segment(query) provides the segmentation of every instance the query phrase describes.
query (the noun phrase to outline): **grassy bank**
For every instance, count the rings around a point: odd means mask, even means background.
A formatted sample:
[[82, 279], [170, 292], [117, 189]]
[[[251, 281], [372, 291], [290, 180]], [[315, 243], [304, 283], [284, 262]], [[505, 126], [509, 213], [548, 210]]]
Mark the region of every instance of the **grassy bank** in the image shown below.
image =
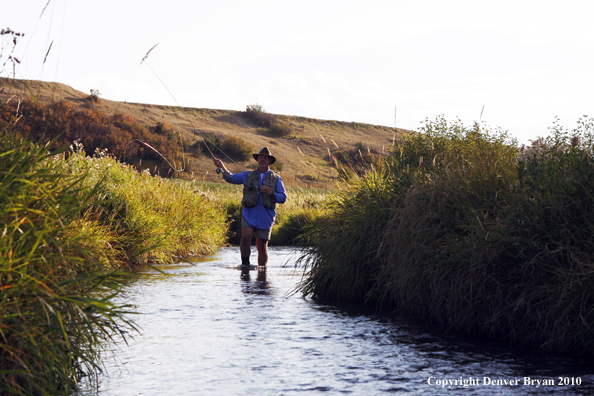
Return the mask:
[[310, 237], [320, 243], [301, 258], [309, 274], [302, 287], [305, 294], [319, 300], [365, 302], [395, 309], [440, 325], [446, 330], [473, 333], [558, 353], [594, 354], [594, 297], [592, 293], [594, 278], [594, 160], [592, 149], [594, 128], [592, 120], [581, 120], [575, 130], [567, 131], [553, 125], [550, 136], [520, 150], [504, 132], [477, 126], [468, 127], [439, 118], [426, 124], [420, 134], [407, 136], [397, 143], [393, 155], [381, 167], [354, 181], [350, 189], [335, 202], [331, 213], [320, 220], [310, 231]]
[[99, 345], [110, 340], [116, 334], [134, 329], [129, 307], [113, 303], [121, 293], [130, 273], [121, 270], [140, 261], [171, 261], [175, 256], [210, 253], [224, 242], [225, 230], [224, 215], [209, 201], [185, 186], [136, 172], [101, 153], [92, 158], [87, 157], [81, 149], [75, 147], [68, 153], [51, 150], [51, 145], [40, 147], [14, 137], [8, 124], [0, 127], [0, 302], [0, 394], [42, 395], [71, 394], [81, 377], [94, 375], [100, 370]]

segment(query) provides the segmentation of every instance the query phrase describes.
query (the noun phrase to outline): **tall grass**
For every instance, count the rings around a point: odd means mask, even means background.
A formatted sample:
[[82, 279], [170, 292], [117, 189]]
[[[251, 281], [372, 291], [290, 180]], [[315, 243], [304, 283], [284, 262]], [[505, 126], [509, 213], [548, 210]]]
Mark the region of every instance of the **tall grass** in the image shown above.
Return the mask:
[[101, 369], [99, 352], [100, 344], [135, 328], [130, 307], [114, 304], [114, 299], [121, 294], [130, 275], [122, 269], [140, 261], [171, 262], [176, 256], [208, 253], [220, 246], [225, 240], [225, 217], [212, 203], [184, 185], [139, 173], [103, 153], [91, 158], [86, 156], [82, 147], [73, 147], [72, 151], [57, 150], [50, 152], [52, 145], [37, 146], [16, 137], [5, 124], [0, 131], [0, 302], [0, 394], [42, 395], [71, 394], [82, 376], [92, 376]]
[[188, 184], [179, 180], [171, 180], [152, 176], [146, 171], [139, 173], [129, 166], [124, 166], [103, 151], [99, 151], [92, 157], [85, 156], [83, 149], [75, 144], [71, 155], [63, 166], [73, 173], [89, 171], [91, 175], [89, 182], [104, 179], [101, 189], [95, 197], [95, 201], [99, 208], [101, 218], [110, 225], [115, 233], [120, 236], [122, 250], [133, 260], [168, 262], [177, 256], [202, 255], [213, 252], [224, 243], [226, 230], [224, 214], [216, 208], [208, 198], [196, 193]]
[[2, 234], [0, 247], [0, 393], [5, 394], [66, 394], [73, 389], [81, 376], [93, 374], [99, 368], [98, 344], [134, 325], [125, 316], [127, 307], [114, 305], [111, 300], [121, 292], [126, 275], [112, 267], [117, 261], [117, 254], [96, 245], [113, 241], [108, 230], [98, 222], [82, 216], [96, 192], [97, 185], [88, 188], [82, 184], [87, 174], [74, 175], [55, 171], [46, 147], [36, 147], [3, 133], [0, 151], [0, 226]]
[[[277, 215], [270, 242], [271, 245], [310, 245], [311, 241], [304, 236], [305, 229], [311, 224], [316, 222], [328, 209], [328, 205], [334, 196], [333, 192], [326, 190], [305, 189], [299, 188], [287, 188], [287, 200], [285, 204], [277, 205]], [[241, 204], [242, 190], [241, 186], [224, 183], [200, 183], [195, 183], [195, 189], [210, 200], [226, 213], [228, 227], [227, 242], [233, 244], [239, 244], [241, 235], [241, 214], [242, 208]]]
[[407, 136], [397, 143], [392, 157], [376, 170], [352, 182], [352, 188], [337, 201], [334, 211], [312, 227], [311, 234], [319, 243], [301, 258], [309, 273], [302, 287], [305, 294], [321, 300], [366, 302], [391, 307], [441, 325], [448, 330], [475, 333], [556, 352], [594, 354], [594, 298], [591, 291], [594, 279], [593, 215], [594, 195], [593, 121], [584, 119], [571, 133], [554, 125], [549, 136], [520, 151], [505, 132], [476, 125], [469, 127], [439, 119], [427, 122], [421, 133]]
[[335, 195], [333, 191], [299, 188], [287, 188], [287, 201], [281, 205], [277, 205], [277, 213], [276, 224], [273, 228], [270, 243], [272, 245], [310, 246], [313, 243], [305, 235], [305, 230], [312, 224], [316, 223], [320, 217], [327, 212], [329, 203]]

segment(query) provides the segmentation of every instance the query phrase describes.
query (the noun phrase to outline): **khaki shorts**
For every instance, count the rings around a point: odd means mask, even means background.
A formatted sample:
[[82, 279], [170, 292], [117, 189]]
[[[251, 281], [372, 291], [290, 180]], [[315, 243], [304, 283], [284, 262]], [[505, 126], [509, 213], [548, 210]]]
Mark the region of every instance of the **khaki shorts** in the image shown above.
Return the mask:
[[263, 239], [266, 240], [270, 240], [271, 234], [271, 229], [266, 230], [253, 227], [249, 225], [244, 216], [242, 214], [242, 218], [241, 227], [244, 228], [251, 228], [254, 232], [257, 238]]

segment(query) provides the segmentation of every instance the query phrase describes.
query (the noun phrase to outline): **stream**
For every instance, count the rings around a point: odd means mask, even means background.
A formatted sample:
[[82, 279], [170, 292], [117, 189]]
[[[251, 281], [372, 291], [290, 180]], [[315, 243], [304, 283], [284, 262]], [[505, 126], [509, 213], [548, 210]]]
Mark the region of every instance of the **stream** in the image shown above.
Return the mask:
[[[230, 247], [190, 264], [184, 263], [158, 266], [165, 274], [148, 267], [140, 270], [138, 279], [129, 286], [125, 302], [135, 305], [139, 313], [135, 319], [141, 330], [122, 342], [110, 345], [104, 356], [105, 374], [101, 374], [97, 384], [83, 388], [79, 395], [296, 395], [312, 394], [333, 395], [373, 395], [397, 393], [420, 395], [523, 395], [529, 394], [594, 395], [594, 363], [585, 361], [510, 350], [504, 345], [471, 340], [467, 338], [442, 337], [428, 326], [408, 319], [388, 317], [356, 307], [319, 304], [303, 298], [300, 293], [292, 293], [303, 272], [293, 264], [300, 251], [293, 248], [271, 248], [267, 271], [241, 271], [238, 248]], [[253, 247], [252, 262], [257, 261]]]

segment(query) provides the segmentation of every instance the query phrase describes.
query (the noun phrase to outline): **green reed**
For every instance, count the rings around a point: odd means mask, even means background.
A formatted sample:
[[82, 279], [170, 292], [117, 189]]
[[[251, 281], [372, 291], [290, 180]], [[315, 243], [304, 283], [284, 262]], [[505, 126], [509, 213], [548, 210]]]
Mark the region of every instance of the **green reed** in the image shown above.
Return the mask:
[[3, 133], [0, 151], [0, 225], [2, 236], [0, 243], [0, 387], [2, 394], [66, 394], [74, 388], [78, 379], [99, 370], [98, 351], [99, 343], [134, 326], [125, 315], [127, 307], [113, 304], [112, 299], [121, 292], [126, 275], [107, 266], [117, 258], [108, 251], [98, 254], [91, 240], [111, 239], [102, 224], [82, 217], [99, 186], [84, 187], [85, 174], [75, 175], [57, 172], [52, 163], [52, 154], [47, 153], [48, 147], [37, 147]]
[[594, 300], [591, 291], [594, 279], [594, 216], [594, 162], [592, 151], [593, 121], [584, 119], [571, 133], [555, 126], [551, 138], [538, 141], [520, 153], [513, 140], [504, 132], [479, 126], [465, 127], [459, 122], [449, 124], [442, 118], [427, 122], [421, 133], [407, 136], [397, 143], [392, 156], [377, 169], [352, 182], [351, 189], [342, 195], [331, 212], [311, 228], [310, 236], [320, 242], [300, 258], [309, 273], [301, 287], [305, 294], [321, 300], [366, 302], [389, 307], [436, 323], [451, 331], [464, 331], [509, 340], [516, 345], [528, 345], [548, 351], [593, 354]]

